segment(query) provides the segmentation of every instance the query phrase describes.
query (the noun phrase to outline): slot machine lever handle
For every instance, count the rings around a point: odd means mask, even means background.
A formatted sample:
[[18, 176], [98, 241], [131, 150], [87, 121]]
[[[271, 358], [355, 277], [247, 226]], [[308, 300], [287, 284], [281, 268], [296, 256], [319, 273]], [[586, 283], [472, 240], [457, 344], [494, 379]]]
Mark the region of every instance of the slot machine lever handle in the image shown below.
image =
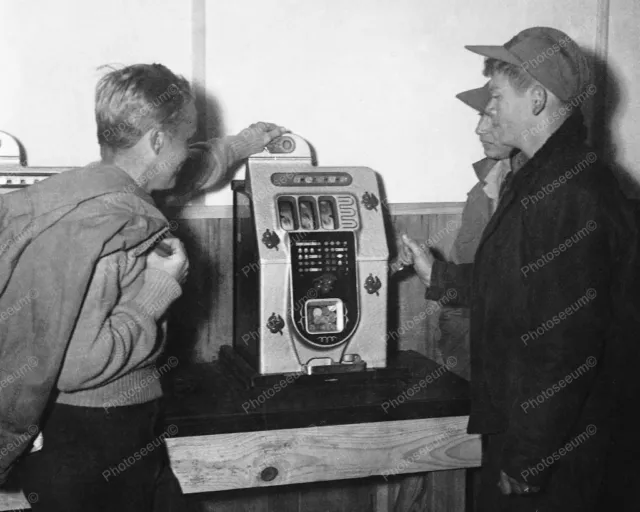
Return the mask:
[[394, 276], [394, 275], [412, 267], [409, 265], [405, 265], [396, 259], [390, 263], [389, 266], [389, 277]]

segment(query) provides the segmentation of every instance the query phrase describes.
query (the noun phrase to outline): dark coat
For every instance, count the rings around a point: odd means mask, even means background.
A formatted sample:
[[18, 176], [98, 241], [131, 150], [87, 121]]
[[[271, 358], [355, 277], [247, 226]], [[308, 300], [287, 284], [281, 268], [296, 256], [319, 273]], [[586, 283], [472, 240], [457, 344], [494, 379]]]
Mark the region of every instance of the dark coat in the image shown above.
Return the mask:
[[506, 433], [506, 439], [502, 453], [502, 469], [520, 481], [525, 471], [538, 467], [536, 475], [529, 471], [527, 481], [531, 485], [543, 484], [555, 462], [578, 448], [564, 449], [566, 443], [577, 442], [593, 452], [595, 464], [602, 464], [602, 454], [609, 441], [609, 416], [623, 378], [615, 372], [638, 327], [635, 308], [630, 305], [637, 283], [633, 269], [637, 248], [636, 206], [623, 195], [615, 176], [584, 143], [586, 132], [581, 114], [575, 114], [566, 121], [518, 172], [486, 228], [471, 266], [435, 262], [427, 298], [435, 300], [449, 289], [456, 288], [460, 304], [471, 306], [471, 379], [472, 405], [468, 429], [469, 433]]

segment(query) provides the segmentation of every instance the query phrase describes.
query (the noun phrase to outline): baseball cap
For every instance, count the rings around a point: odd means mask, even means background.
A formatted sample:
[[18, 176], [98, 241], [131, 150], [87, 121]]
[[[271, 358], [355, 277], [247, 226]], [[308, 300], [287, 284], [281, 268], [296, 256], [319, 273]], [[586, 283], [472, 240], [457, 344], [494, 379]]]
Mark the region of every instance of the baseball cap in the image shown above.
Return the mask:
[[468, 106], [481, 113], [485, 111], [485, 108], [491, 97], [488, 88], [489, 81], [482, 87], [469, 90], [457, 94], [456, 97]]
[[533, 27], [523, 30], [502, 46], [464, 46], [469, 50], [480, 55], [502, 61], [519, 66], [560, 99], [564, 101], [569, 101], [582, 93], [583, 89], [590, 83], [590, 68], [586, 57], [580, 48], [568, 35], [561, 31], [550, 27]]

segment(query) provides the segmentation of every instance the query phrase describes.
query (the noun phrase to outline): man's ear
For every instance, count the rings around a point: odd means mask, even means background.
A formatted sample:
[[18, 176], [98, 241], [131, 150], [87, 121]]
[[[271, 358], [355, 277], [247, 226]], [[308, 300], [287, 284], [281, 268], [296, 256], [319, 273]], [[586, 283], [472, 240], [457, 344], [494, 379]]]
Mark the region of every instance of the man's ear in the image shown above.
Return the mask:
[[545, 108], [548, 100], [547, 90], [542, 86], [537, 84], [532, 87], [530, 91], [531, 105], [533, 115], [536, 116], [540, 114]]
[[152, 149], [156, 155], [158, 155], [166, 141], [166, 133], [160, 130], [152, 129], [149, 140]]

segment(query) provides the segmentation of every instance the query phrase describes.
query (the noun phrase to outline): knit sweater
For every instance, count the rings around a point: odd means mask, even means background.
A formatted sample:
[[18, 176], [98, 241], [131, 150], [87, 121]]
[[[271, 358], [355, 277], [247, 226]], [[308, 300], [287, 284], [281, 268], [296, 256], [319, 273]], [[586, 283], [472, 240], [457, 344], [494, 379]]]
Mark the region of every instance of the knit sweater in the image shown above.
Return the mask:
[[[0, 196], [0, 311], [8, 313], [0, 318], [0, 376], [12, 385], [3, 388], [0, 399], [0, 483], [4, 480], [13, 463], [35, 435], [42, 415], [56, 386], [72, 336], [77, 326], [98, 261], [110, 255], [132, 250], [167, 227], [167, 220], [153, 205], [151, 197], [124, 172], [112, 166], [94, 165], [86, 168], [68, 171], [21, 190]], [[117, 304], [99, 303], [95, 307], [104, 307], [105, 319]], [[115, 201], [104, 200], [111, 193]]]
[[158, 322], [169, 307], [181, 294], [181, 287], [174, 278], [162, 270], [146, 268], [146, 256], [133, 256], [133, 251], [120, 251], [100, 259], [96, 267], [64, 360], [57, 387], [60, 391], [56, 402], [70, 405], [108, 408], [143, 403], [160, 397], [162, 393], [155, 362], [164, 349], [164, 335]]

